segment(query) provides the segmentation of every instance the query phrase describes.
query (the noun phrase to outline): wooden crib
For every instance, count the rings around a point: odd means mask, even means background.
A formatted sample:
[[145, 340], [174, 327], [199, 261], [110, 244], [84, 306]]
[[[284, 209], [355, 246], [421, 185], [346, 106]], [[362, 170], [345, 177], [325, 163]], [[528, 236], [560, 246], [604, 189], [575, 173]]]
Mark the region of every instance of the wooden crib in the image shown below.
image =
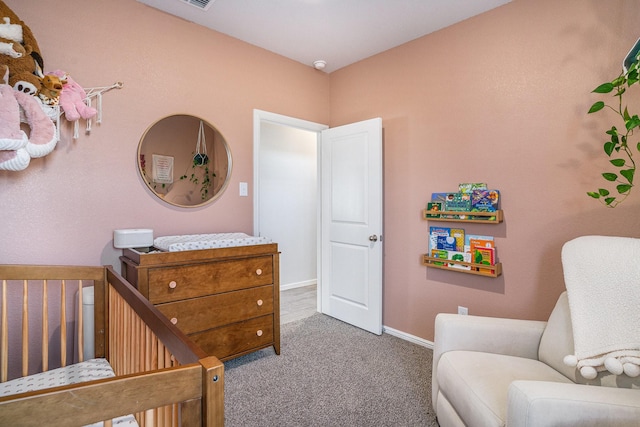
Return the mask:
[[[22, 365], [18, 377], [84, 360], [82, 331], [85, 323], [81, 309], [83, 292], [90, 286], [94, 287], [94, 314], [95, 358], [107, 358], [115, 373], [113, 377], [0, 397], [0, 425], [23, 426], [80, 426], [102, 421], [109, 427], [113, 418], [133, 413], [139, 426], [224, 426], [224, 366], [216, 357], [208, 356], [173, 325], [130, 284], [110, 267], [0, 265], [0, 278], [2, 285], [0, 340], [0, 383], [10, 379], [11, 365]], [[71, 316], [76, 324], [73, 328], [69, 326]], [[13, 341], [19, 341], [18, 348], [12, 346]], [[34, 341], [41, 341], [41, 345], [34, 345]]]

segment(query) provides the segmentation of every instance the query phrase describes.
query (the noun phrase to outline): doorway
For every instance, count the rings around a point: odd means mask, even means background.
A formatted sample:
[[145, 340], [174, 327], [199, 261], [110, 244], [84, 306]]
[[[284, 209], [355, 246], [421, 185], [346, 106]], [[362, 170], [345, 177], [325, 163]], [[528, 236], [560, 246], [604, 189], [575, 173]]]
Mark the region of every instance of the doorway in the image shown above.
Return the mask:
[[[315, 277], [317, 285], [316, 298], [317, 311], [339, 319], [378, 335], [382, 334], [382, 192], [382, 119], [375, 118], [330, 129], [327, 126], [254, 109], [254, 234], [271, 238], [279, 244], [281, 281], [285, 289], [305, 281], [290, 280], [301, 266], [312, 266], [315, 257], [316, 270], [312, 273], [307, 272], [307, 284]], [[299, 182], [306, 182], [307, 188], [287, 195]], [[303, 162], [298, 155], [303, 152], [310, 157]], [[297, 257], [305, 262], [290, 262], [289, 257]], [[290, 132], [294, 135], [290, 141], [282, 141]], [[301, 241], [307, 245], [304, 249], [296, 248]], [[309, 147], [302, 149], [303, 141], [308, 141]]]
[[[254, 235], [270, 237], [277, 244], [280, 251], [280, 275], [281, 291], [287, 292], [294, 289], [316, 285], [316, 311], [320, 311], [320, 284], [317, 280], [320, 227], [319, 218], [319, 178], [318, 163], [320, 132], [328, 126], [254, 109]], [[281, 301], [284, 305], [289, 299]]]

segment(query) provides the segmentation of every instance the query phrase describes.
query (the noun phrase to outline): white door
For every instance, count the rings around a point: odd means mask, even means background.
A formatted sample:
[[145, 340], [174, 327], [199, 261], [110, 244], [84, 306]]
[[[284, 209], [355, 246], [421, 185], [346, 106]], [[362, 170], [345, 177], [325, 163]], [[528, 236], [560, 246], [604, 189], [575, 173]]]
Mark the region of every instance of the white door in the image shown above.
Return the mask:
[[383, 201], [382, 166], [382, 120], [378, 118], [322, 131], [321, 158], [321, 305], [323, 313], [378, 335], [382, 334], [382, 205]]

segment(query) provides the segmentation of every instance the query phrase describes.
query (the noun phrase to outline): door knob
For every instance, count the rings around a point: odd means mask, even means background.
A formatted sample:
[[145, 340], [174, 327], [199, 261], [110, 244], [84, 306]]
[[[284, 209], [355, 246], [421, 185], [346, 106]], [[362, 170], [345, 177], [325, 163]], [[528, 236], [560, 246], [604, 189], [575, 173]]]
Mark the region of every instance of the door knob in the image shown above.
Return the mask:
[[378, 239], [377, 235], [374, 234], [374, 235], [369, 236], [369, 241], [376, 242]]

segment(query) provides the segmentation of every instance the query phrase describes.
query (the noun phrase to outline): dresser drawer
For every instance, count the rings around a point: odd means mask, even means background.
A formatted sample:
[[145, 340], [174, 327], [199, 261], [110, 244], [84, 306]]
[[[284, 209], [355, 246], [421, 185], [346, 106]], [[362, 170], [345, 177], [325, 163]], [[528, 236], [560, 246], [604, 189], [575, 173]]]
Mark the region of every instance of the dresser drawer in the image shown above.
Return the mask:
[[232, 323], [273, 313], [274, 309], [273, 298], [273, 284], [250, 289], [228, 292], [220, 294], [175, 302], [155, 305], [159, 311], [172, 321], [184, 334], [190, 334]]
[[149, 300], [154, 304], [180, 300], [253, 287], [263, 285], [273, 284], [273, 258], [268, 256], [226, 261], [149, 269], [148, 277], [149, 283]]
[[197, 345], [209, 355], [213, 355], [221, 359], [227, 359], [231, 356], [236, 355], [243, 352], [252, 351], [262, 347], [266, 347], [274, 342], [274, 335], [273, 331], [274, 323], [274, 319], [273, 315], [268, 315], [257, 318], [224, 326], [206, 331], [189, 335], [189, 336]]

